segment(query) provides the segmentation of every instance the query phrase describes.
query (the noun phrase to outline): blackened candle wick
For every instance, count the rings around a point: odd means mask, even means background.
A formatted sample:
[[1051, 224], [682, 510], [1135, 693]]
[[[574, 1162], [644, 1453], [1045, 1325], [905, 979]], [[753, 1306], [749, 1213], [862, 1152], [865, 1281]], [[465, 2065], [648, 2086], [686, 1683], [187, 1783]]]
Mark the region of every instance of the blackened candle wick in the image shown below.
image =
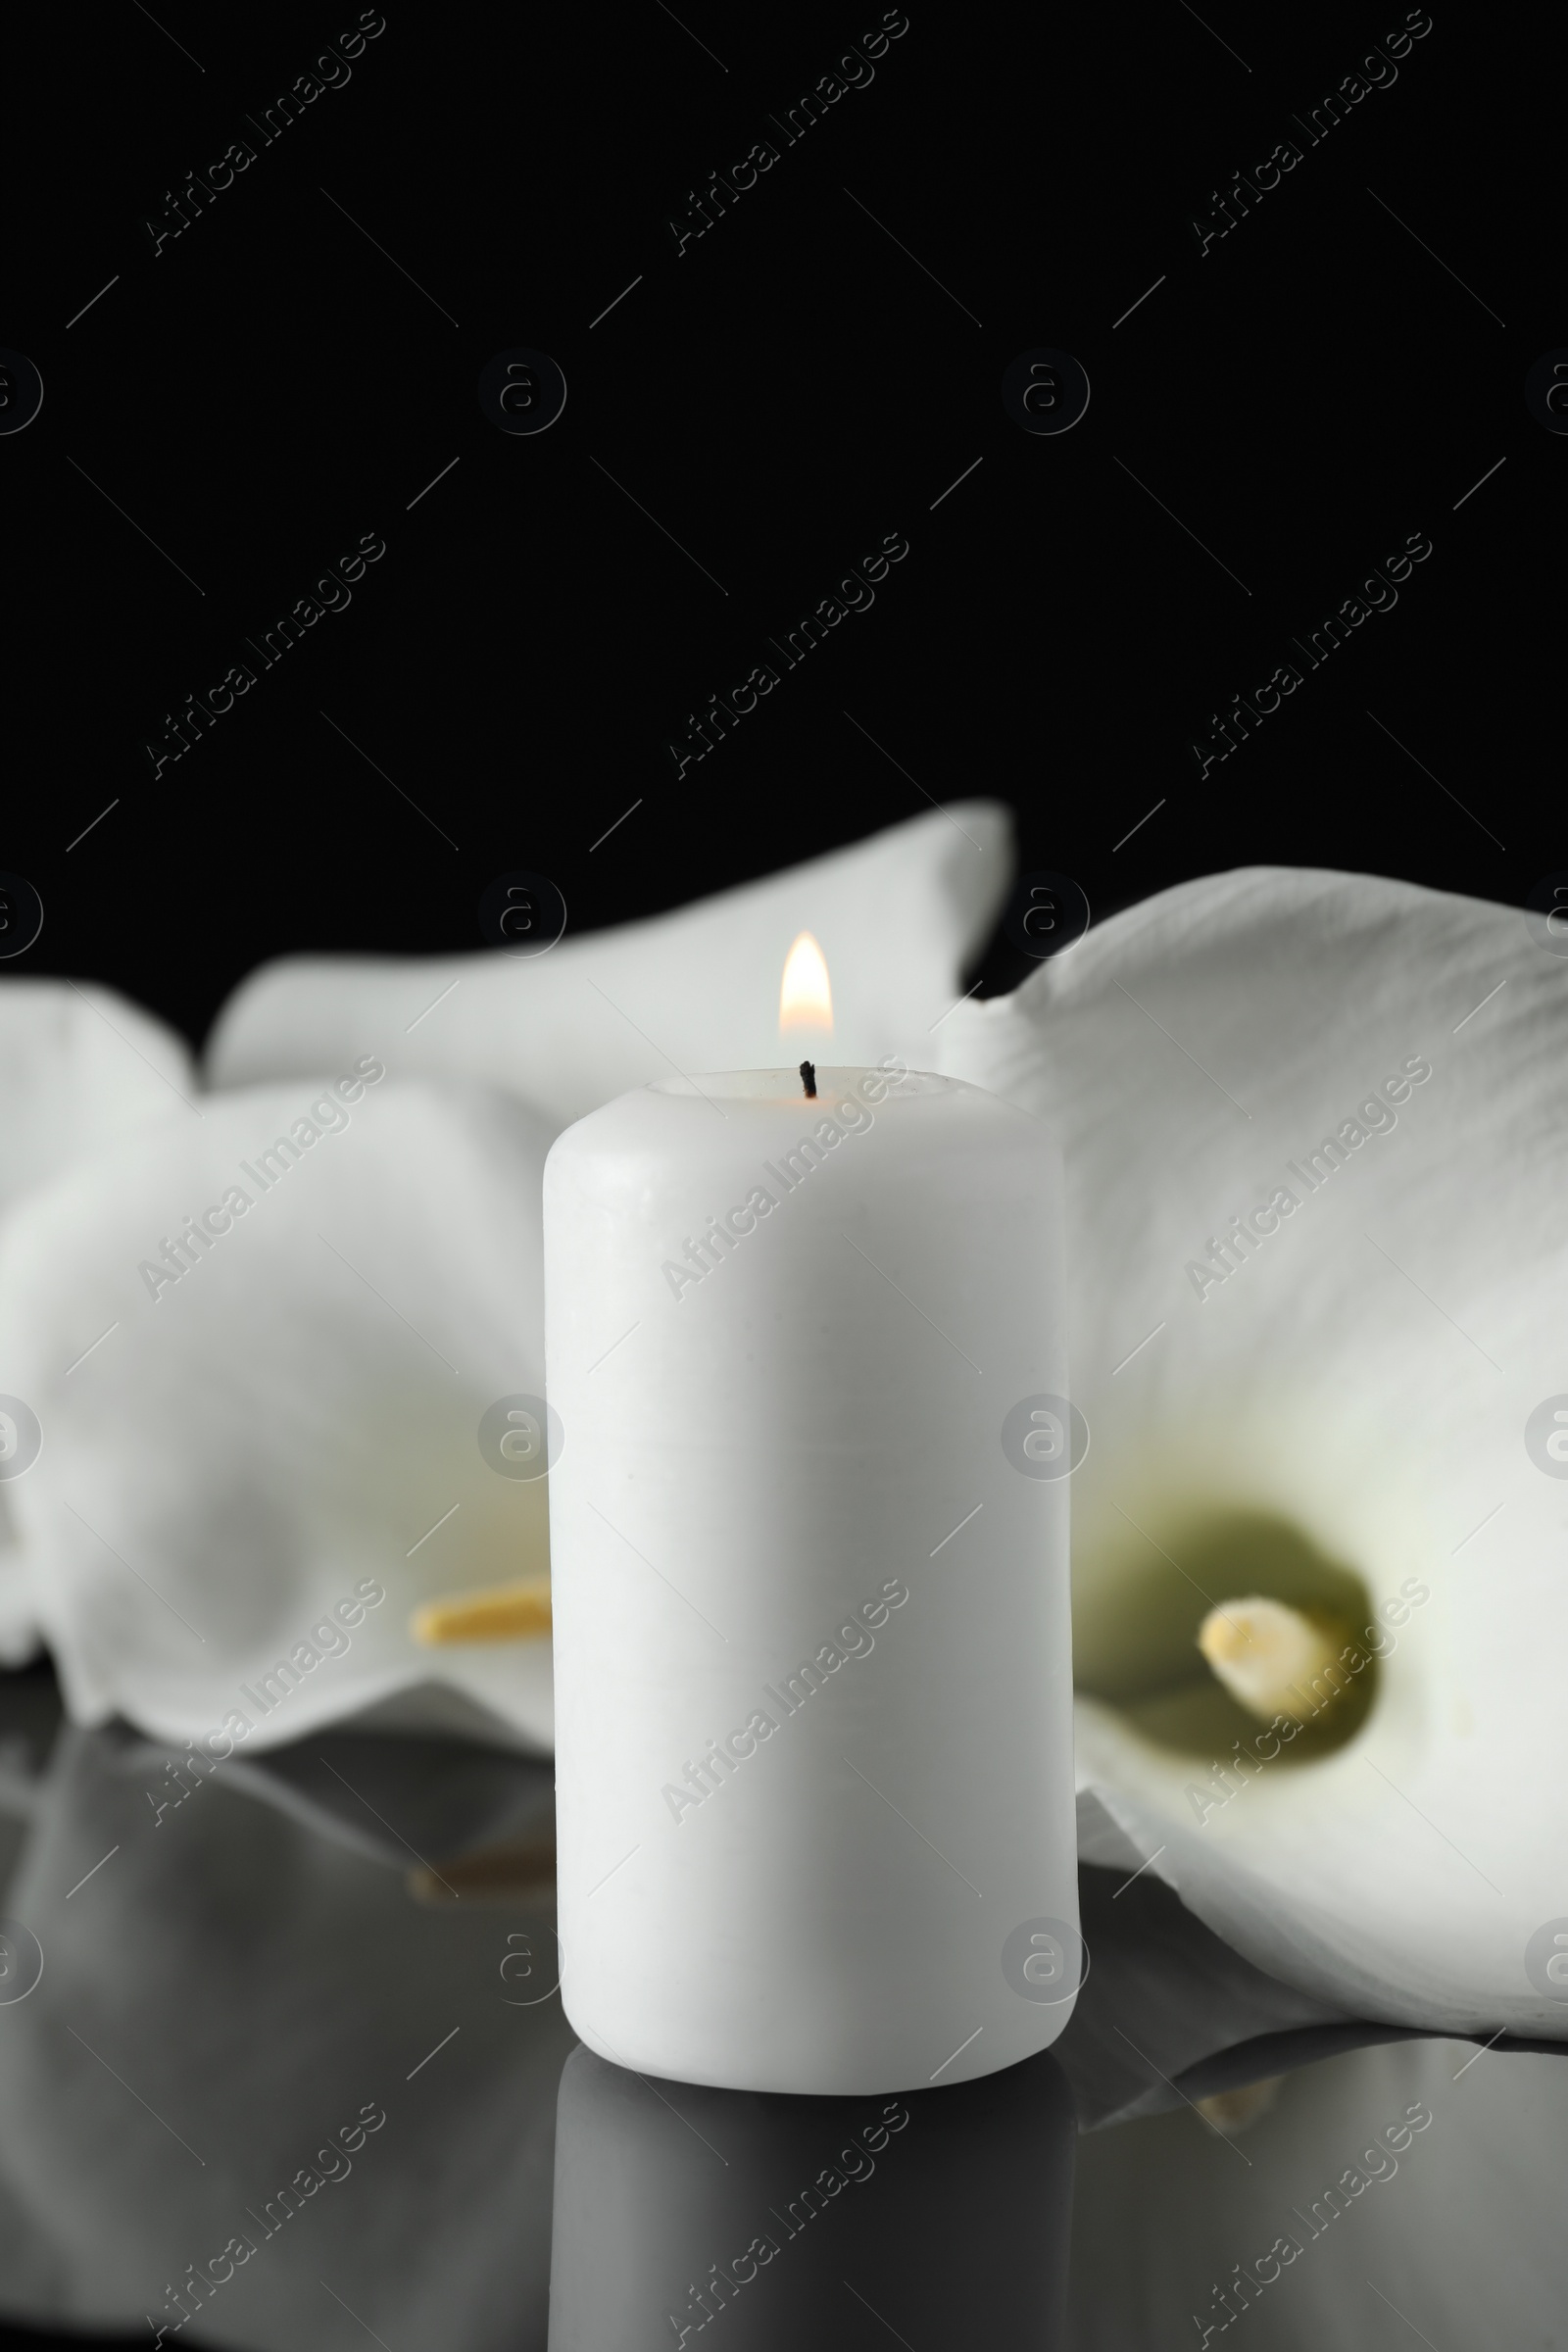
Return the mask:
[[810, 1060], [804, 1060], [799, 1067], [799, 1072], [807, 1099], [815, 1100], [817, 1095], [815, 1066]]

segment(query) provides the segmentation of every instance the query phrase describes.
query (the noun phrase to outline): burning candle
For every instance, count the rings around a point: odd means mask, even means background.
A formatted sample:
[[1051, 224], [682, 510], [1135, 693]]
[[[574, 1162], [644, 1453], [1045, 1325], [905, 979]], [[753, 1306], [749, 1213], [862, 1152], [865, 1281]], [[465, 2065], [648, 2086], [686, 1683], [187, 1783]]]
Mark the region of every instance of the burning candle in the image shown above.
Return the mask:
[[[1048, 2045], [1065, 2025], [1082, 1972], [1074, 1861], [1066, 1478], [1082, 1448], [1066, 1395], [1059, 1159], [1044, 1127], [979, 1089], [889, 1061], [870, 1069], [796, 1068], [672, 1079], [626, 1094], [564, 1133], [545, 1174], [547, 1355], [562, 1450], [551, 1475], [563, 1999], [574, 2029], [601, 2056], [654, 2074], [737, 2088], [824, 2093], [897, 2091], [992, 2073]], [[796, 943], [819, 1028], [829, 1019], [825, 980]]]

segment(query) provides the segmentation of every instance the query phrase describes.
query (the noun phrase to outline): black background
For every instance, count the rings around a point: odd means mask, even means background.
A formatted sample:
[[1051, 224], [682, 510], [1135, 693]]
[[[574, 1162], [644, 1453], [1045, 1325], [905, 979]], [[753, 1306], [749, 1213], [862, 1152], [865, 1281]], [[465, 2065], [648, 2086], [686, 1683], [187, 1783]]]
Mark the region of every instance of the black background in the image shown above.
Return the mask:
[[[7, 245], [1, 340], [33, 359], [47, 387], [37, 421], [0, 446], [9, 554], [8, 760], [0, 865], [34, 882], [47, 908], [39, 943], [10, 968], [113, 982], [200, 1040], [227, 992], [259, 959], [288, 950], [477, 948], [479, 892], [508, 867], [554, 876], [577, 932], [666, 907], [977, 791], [1016, 807], [1026, 862], [1078, 876], [1099, 915], [1186, 876], [1256, 860], [1378, 870], [1515, 904], [1562, 856], [1553, 736], [1557, 610], [1544, 541], [1559, 514], [1568, 448], [1526, 413], [1525, 370], [1567, 336], [1554, 259], [1560, 33], [1443, 8], [1397, 71], [1315, 147], [1291, 122], [1404, 21], [1404, 9], [1140, 11], [914, 12], [874, 72], [791, 147], [768, 125], [882, 18], [876, 7], [801, 16], [686, 5], [390, 14], [339, 87], [268, 145], [247, 125], [359, 12], [184, 11], [42, 12], [13, 42], [4, 159]], [[1414, 531], [1435, 545], [1399, 595], [1205, 779], [1188, 746]], [[889, 531], [908, 537], [909, 556], [708, 759], [678, 778], [667, 745]], [[156, 777], [144, 747], [368, 531], [388, 553], [208, 734]], [[1072, 351], [1094, 387], [1084, 420], [1060, 438], [1026, 435], [1002, 410], [1004, 366], [1038, 344]], [[550, 352], [569, 385], [561, 420], [539, 437], [504, 436], [478, 409], [480, 368], [516, 344]], [[1201, 259], [1188, 220], [1289, 135], [1302, 162]], [[765, 135], [779, 162], [679, 258], [666, 221]], [[144, 221], [240, 136], [257, 161], [156, 256]]]
[[[9, 35], [0, 338], [42, 370], [43, 411], [0, 449], [6, 530], [6, 759], [0, 862], [43, 894], [44, 933], [7, 971], [93, 977], [124, 989], [199, 1042], [226, 994], [260, 958], [296, 949], [443, 952], [478, 946], [477, 899], [509, 867], [554, 876], [579, 932], [672, 906], [975, 792], [1014, 805], [1025, 862], [1079, 877], [1099, 915], [1187, 876], [1257, 860], [1379, 871], [1511, 903], [1562, 864], [1553, 564], [1568, 448], [1526, 413], [1522, 380], [1537, 355], [1568, 341], [1558, 259], [1561, 30], [1436, 2], [1432, 29], [1319, 146], [1291, 123], [1406, 19], [1403, 7], [1037, 10], [981, 15], [910, 0], [908, 29], [795, 146], [771, 126], [882, 11], [756, 12], [692, 0], [559, 11], [416, 9], [395, 0], [351, 74], [270, 145], [249, 124], [359, 12], [115, 7], [41, 11]], [[1417, 531], [1433, 556], [1232, 758], [1200, 776], [1192, 740]], [[909, 556], [709, 758], [677, 776], [668, 742], [891, 532]], [[367, 532], [387, 554], [190, 752], [156, 774], [144, 747]], [[1059, 439], [1024, 434], [1002, 409], [1003, 369], [1035, 345], [1070, 350], [1093, 384], [1088, 414]], [[479, 412], [480, 368], [518, 344], [555, 356], [569, 398], [549, 433], [509, 438]], [[1189, 220], [1290, 136], [1302, 162], [1201, 258]], [[764, 136], [782, 150], [768, 174], [678, 256], [668, 220]], [[144, 222], [241, 136], [257, 160], [156, 255]]]

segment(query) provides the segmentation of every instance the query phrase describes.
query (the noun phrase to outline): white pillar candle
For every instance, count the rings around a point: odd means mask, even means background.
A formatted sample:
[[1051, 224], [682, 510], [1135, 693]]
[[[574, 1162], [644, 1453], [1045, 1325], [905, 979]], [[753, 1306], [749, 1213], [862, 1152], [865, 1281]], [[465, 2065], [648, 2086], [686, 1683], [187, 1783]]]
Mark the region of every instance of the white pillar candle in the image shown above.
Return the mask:
[[652, 2074], [734, 2087], [818, 2093], [895, 2091], [992, 2073], [1048, 2045], [1064, 2027], [1080, 1978], [1072, 1786], [1067, 1478], [1078, 1448], [1066, 1388], [1059, 1157], [1041, 1124], [976, 1088], [894, 1065], [820, 1071], [813, 1101], [794, 1072], [755, 1072], [660, 1083], [623, 1096], [564, 1133], [545, 1173], [547, 1360], [557, 1458], [551, 1476], [563, 1998], [576, 2033], [604, 2057]]

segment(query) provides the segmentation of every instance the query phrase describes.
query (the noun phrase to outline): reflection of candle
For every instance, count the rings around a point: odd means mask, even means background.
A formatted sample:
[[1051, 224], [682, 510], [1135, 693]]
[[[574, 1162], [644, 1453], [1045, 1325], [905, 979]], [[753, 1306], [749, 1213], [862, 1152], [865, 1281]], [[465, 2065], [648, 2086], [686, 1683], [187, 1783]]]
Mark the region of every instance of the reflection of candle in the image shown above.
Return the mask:
[[600, 2054], [675, 2079], [789, 2091], [892, 2091], [989, 2073], [1046, 2046], [1065, 2025], [1079, 1975], [1072, 1803], [1059, 1165], [1042, 1126], [978, 1089], [887, 1062], [875, 1071], [815, 1068], [813, 1101], [793, 1070], [670, 1080], [629, 1093], [567, 1130], [550, 1153], [545, 1182], [548, 1375], [564, 1449], [551, 1477], [563, 1992], [573, 2026]]
[[719, 2341], [739, 2352], [861, 2352], [883, 2336], [911, 2344], [1009, 2346], [1054, 2352], [1062, 2344], [1076, 2122], [1066, 2083], [1050, 2054], [952, 2092], [807, 2099], [678, 2085], [665, 2106], [635, 2078], [579, 2047], [564, 2068], [558, 2098], [549, 2352], [640, 2352], [657, 2342], [696, 2352], [710, 2319], [725, 2315]]

